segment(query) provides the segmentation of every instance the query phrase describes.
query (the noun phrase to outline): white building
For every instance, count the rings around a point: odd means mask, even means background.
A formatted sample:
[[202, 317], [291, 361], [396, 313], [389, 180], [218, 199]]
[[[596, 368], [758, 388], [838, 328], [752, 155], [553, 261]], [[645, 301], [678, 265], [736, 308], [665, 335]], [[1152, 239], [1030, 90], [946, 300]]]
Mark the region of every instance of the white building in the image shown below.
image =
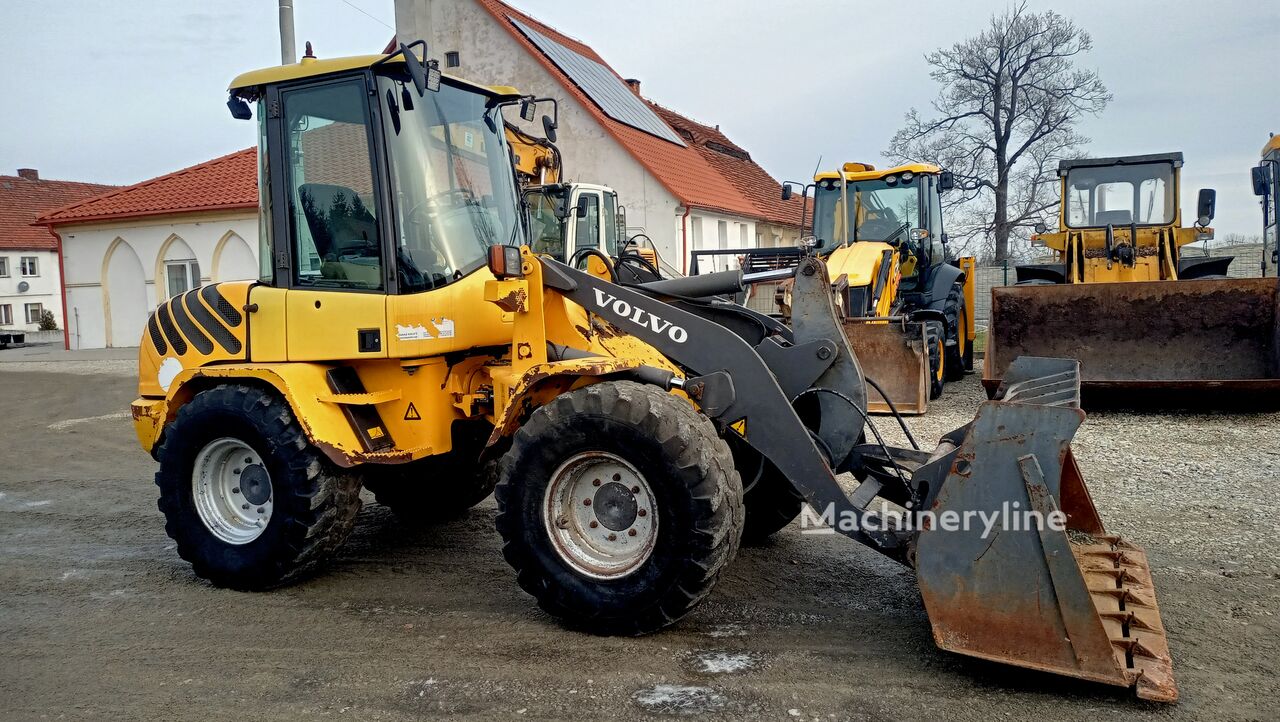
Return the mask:
[[163, 299], [209, 282], [257, 279], [258, 204], [255, 149], [248, 149], [154, 179], [112, 191], [48, 213], [39, 219], [61, 238], [65, 284], [67, 343], [69, 349], [138, 346], [148, 313]]
[[[714, 127], [697, 123], [640, 96], [640, 81], [622, 79], [593, 49], [497, 0], [396, 0], [397, 37], [408, 41], [422, 39], [428, 43], [429, 57], [438, 60], [444, 72], [485, 84], [514, 86], [524, 93], [559, 99], [558, 145], [563, 155], [565, 179], [612, 186], [626, 209], [630, 233], [643, 232], [653, 240], [665, 262], [686, 271], [690, 250], [792, 245], [799, 238], [800, 198], [782, 202], [780, 184], [752, 161], [749, 154]], [[542, 133], [540, 119], [527, 128], [534, 136]], [[518, 122], [514, 112], [507, 119]]]
[[43, 311], [51, 312], [58, 328], [65, 328], [63, 311], [57, 238], [46, 228], [33, 224], [40, 214], [63, 205], [99, 194], [114, 187], [105, 185], [40, 179], [35, 169], [19, 169], [17, 176], [0, 176], [0, 333], [36, 331]]

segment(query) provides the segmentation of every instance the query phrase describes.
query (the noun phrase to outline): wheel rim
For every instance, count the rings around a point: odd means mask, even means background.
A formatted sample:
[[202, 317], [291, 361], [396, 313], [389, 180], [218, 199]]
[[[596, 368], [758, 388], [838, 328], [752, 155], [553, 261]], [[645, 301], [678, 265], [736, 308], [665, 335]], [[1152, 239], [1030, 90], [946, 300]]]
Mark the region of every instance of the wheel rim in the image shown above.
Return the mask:
[[229, 544], [240, 545], [253, 541], [263, 533], [271, 519], [273, 503], [273, 490], [269, 474], [258, 453], [241, 439], [224, 437], [208, 442], [196, 457], [192, 473], [192, 491], [195, 510], [204, 526], [218, 539]]
[[642, 474], [627, 461], [611, 453], [594, 451], [577, 454], [559, 466], [553, 474], [544, 496], [543, 517], [548, 534], [558, 555], [577, 572], [598, 579], [614, 579], [626, 576], [641, 567], [651, 554], [657, 539], [658, 515], [652, 490]]

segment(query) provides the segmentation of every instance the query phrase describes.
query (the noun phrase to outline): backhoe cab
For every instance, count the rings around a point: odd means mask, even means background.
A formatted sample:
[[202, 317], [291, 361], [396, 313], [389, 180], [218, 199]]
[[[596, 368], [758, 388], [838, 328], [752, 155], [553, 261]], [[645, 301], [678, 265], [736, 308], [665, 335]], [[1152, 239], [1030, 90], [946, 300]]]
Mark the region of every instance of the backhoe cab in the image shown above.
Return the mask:
[[[1007, 391], [929, 451], [888, 447], [867, 419], [864, 378], [841, 330], [826, 267], [816, 255], [799, 257], [793, 276], [791, 326], [715, 297], [743, 291], [742, 272], [628, 283], [607, 254], [592, 254], [586, 271], [534, 252], [501, 110], [523, 97], [511, 88], [486, 88], [446, 76], [404, 45], [391, 55], [304, 62], [241, 75], [232, 85], [232, 114], [257, 116], [260, 132], [262, 276], [258, 282], [214, 283], [168, 299], [150, 315], [139, 353], [139, 398], [131, 405], [138, 438], [160, 463], [156, 476], [167, 532], [197, 575], [235, 589], [266, 589], [294, 579], [331, 555], [353, 528], [363, 486], [410, 524], [458, 514], [496, 491], [496, 525], [517, 581], [548, 613], [588, 632], [631, 635], [655, 631], [680, 619], [706, 598], [746, 537], [764, 537], [790, 522], [807, 502], [827, 528], [916, 570], [936, 641], [944, 649], [1126, 687], [1149, 699], [1174, 699], [1169, 657], [1145, 558], [1134, 545], [1103, 531], [1069, 447], [1081, 414], [1074, 362], [1022, 358], [1011, 372]], [[1013, 500], [1046, 514], [1061, 508], [1064, 526], [1018, 527], [985, 539], [980, 525], [952, 528], [905, 518], [900, 510], [996, 514]], [[861, 481], [851, 496], [836, 478], [845, 472]]]
[[891, 403], [899, 412], [924, 413], [929, 399], [941, 396], [944, 382], [959, 379], [972, 367], [974, 282], [973, 258], [949, 258], [940, 197], [954, 185], [951, 173], [929, 164], [915, 163], [879, 170], [867, 163], [845, 163], [840, 171], [819, 173], [814, 178], [813, 224], [814, 252], [825, 257], [846, 320], [845, 329], [869, 376], [880, 388], [871, 389], [872, 410], [889, 412]]

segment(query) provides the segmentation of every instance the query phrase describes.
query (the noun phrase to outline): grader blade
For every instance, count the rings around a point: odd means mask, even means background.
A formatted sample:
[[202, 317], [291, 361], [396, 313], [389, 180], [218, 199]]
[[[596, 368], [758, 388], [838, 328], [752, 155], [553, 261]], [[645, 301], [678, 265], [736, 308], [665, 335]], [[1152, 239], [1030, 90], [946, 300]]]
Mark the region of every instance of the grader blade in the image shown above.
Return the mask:
[[1059, 356], [1080, 360], [1085, 405], [1096, 406], [1128, 403], [1169, 405], [1280, 406], [1280, 286], [1275, 278], [1258, 278], [1000, 287], [992, 290], [991, 323], [982, 378], [990, 396], [996, 392], [1010, 362], [1019, 356]]
[[[843, 323], [843, 331], [859, 361], [865, 376], [879, 385], [899, 413], [906, 415], [918, 415], [926, 412], [929, 398], [929, 366], [925, 343], [924, 324], [893, 319], [874, 319], [846, 318]], [[868, 412], [886, 414], [892, 411], [884, 396], [868, 383], [867, 392]]]
[[[944, 649], [989, 660], [1135, 689], [1141, 699], [1169, 702], [1177, 699], [1168, 647], [1145, 554], [1138, 546], [1105, 531], [1071, 451], [1071, 440], [1084, 417], [1079, 405], [1078, 365], [1072, 360], [1022, 357], [1008, 367], [1003, 398], [984, 403], [954, 453], [942, 458], [931, 477], [927, 466], [915, 475], [936, 489], [927, 506], [938, 521], [918, 534], [915, 567], [936, 643]], [[947, 513], [971, 520], [948, 529]]]

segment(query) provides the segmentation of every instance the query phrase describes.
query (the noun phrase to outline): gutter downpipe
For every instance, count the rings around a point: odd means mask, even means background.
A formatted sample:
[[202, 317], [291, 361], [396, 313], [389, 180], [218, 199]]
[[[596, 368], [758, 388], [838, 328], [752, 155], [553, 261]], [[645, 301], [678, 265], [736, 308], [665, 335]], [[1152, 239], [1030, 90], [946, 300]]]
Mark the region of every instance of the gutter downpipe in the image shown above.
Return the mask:
[[687, 277], [688, 273], [688, 260], [689, 256], [687, 239], [688, 235], [688, 220], [690, 213], [690, 206], [686, 202], [684, 212], [681, 217], [682, 224], [681, 229], [682, 265], [682, 271]]
[[62, 301], [62, 317], [64, 336], [64, 350], [70, 350], [69, 341], [68, 310], [67, 292], [66, 288], [64, 264], [63, 240], [60, 234], [53, 230], [53, 226], [46, 226], [56, 239], [60, 288], [60, 292]]

